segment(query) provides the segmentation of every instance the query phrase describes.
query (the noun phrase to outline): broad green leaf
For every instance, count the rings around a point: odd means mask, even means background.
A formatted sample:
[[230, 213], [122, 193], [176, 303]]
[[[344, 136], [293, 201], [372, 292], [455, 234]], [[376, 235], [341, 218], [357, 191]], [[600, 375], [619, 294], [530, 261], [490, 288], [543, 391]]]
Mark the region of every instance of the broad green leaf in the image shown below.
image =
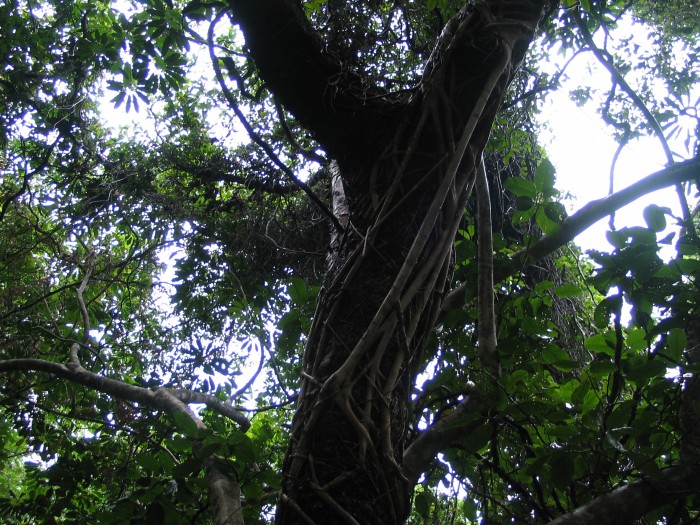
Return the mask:
[[644, 209], [643, 214], [644, 219], [650, 229], [656, 232], [660, 232], [666, 229], [666, 221], [665, 214], [671, 211], [667, 208], [662, 208], [655, 204], [651, 204]]
[[198, 428], [196, 423], [189, 414], [181, 412], [175, 412], [172, 414], [172, 418], [180, 431], [187, 437], [197, 437]]
[[688, 344], [685, 331], [679, 328], [673, 328], [669, 333], [666, 339], [669, 355], [674, 361], [678, 361], [681, 359], [682, 355]]
[[619, 315], [622, 305], [622, 297], [619, 295], [613, 295], [603, 299], [596, 307], [594, 313], [594, 320], [596, 327], [601, 328], [599, 329], [606, 328], [610, 323], [610, 317], [613, 315]]
[[561, 298], [567, 298], [574, 297], [582, 293], [582, 291], [580, 287], [572, 283], [569, 283], [562, 285], [555, 288], [554, 291], [557, 296]]
[[585, 395], [582, 401], [581, 406], [581, 410], [583, 414], [585, 414], [595, 409], [598, 405], [600, 401], [599, 394], [593, 390], [589, 390]]
[[493, 428], [491, 424], [486, 423], [477, 427], [462, 440], [460, 440], [460, 444], [463, 448], [463, 452], [466, 454], [471, 454], [477, 452], [487, 445], [490, 441], [493, 433]]
[[536, 212], [535, 217], [538, 225], [545, 235], [552, 235], [559, 231], [560, 227], [559, 223], [554, 221], [547, 215], [545, 207], [539, 207]]
[[415, 508], [418, 513], [422, 518], [427, 519], [430, 514], [431, 505], [433, 504], [434, 500], [434, 496], [428, 491], [423, 490], [417, 493], [414, 502]]
[[536, 189], [540, 193], [553, 187], [555, 182], [555, 168], [549, 159], [544, 158], [537, 167], [533, 178], [533, 182]]
[[308, 296], [308, 287], [306, 283], [303, 279], [296, 277], [292, 277], [288, 286], [288, 292], [293, 303], [298, 304], [305, 302]]
[[652, 360], [645, 360], [640, 363], [642, 364], [635, 364], [625, 371], [625, 377], [630, 380], [636, 383], [645, 382], [654, 377], [664, 377], [669, 366], [660, 359], [654, 359]]
[[616, 366], [612, 361], [604, 360], [597, 360], [590, 363], [589, 370], [591, 375], [600, 377], [601, 376], [606, 376], [616, 370]]
[[574, 462], [571, 454], [567, 453], [560, 453], [555, 455], [551, 462], [550, 471], [551, 480], [556, 489], [563, 490], [571, 483], [574, 471]]
[[597, 334], [584, 340], [584, 348], [592, 352], [602, 353], [613, 357], [615, 348], [615, 341], [609, 335], [603, 334]]
[[504, 187], [517, 197], [528, 197], [532, 199], [536, 198], [537, 192], [536, 187], [531, 181], [518, 177], [509, 177], [504, 182]]

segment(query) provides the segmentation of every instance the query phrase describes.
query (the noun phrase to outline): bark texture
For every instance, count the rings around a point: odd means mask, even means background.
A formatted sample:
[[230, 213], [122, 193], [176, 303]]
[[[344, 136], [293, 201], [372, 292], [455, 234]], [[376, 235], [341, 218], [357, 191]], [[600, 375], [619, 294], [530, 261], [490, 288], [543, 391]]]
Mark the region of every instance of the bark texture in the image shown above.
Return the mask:
[[283, 492], [278, 505], [277, 524], [299, 523], [385, 525], [405, 523], [410, 507], [410, 497], [417, 472], [424, 466], [413, 460], [408, 471], [402, 466], [404, 450], [410, 443], [408, 423], [410, 397], [425, 340], [434, 325], [451, 279], [453, 241], [484, 145], [504, 91], [527, 48], [548, 4], [546, 0], [474, 2], [449, 21], [425, 70], [424, 80], [409, 102], [402, 104], [367, 95], [376, 91], [326, 55], [296, 2], [281, 0], [250, 0], [231, 3], [262, 76], [285, 105], [337, 159], [350, 218], [344, 237], [336, 240], [335, 253], [320, 298], [303, 360], [303, 380], [289, 448], [283, 467]]

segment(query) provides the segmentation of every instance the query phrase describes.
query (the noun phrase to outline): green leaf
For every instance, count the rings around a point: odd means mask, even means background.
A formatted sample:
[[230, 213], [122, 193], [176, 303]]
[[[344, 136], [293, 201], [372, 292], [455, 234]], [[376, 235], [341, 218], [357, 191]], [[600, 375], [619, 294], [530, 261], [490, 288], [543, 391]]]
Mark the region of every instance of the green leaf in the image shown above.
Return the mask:
[[292, 277], [289, 284], [287, 289], [291, 299], [293, 303], [297, 304], [301, 304], [305, 302], [308, 296], [308, 287], [305, 281], [298, 277]]
[[555, 181], [555, 168], [549, 159], [544, 158], [537, 167], [533, 179], [534, 187], [541, 193], [549, 189], [553, 188]]
[[551, 364], [555, 363], [559, 361], [569, 361], [570, 357], [562, 348], [555, 344], [551, 343], [544, 348], [540, 354], [540, 361], [545, 364]]
[[518, 177], [510, 177], [505, 180], [504, 185], [505, 188], [517, 197], [528, 197], [532, 199], [536, 198], [537, 192], [536, 187], [531, 181]]
[[548, 280], [543, 280], [535, 285], [535, 291], [538, 293], [542, 293], [550, 290], [554, 287], [554, 283], [552, 281]]
[[616, 365], [612, 361], [606, 360], [595, 360], [590, 364], [589, 369], [590, 374], [597, 377], [606, 376], [612, 373], [616, 370]]
[[655, 204], [651, 204], [644, 209], [643, 214], [644, 219], [650, 229], [656, 232], [660, 232], [666, 229], [666, 221], [665, 214], [671, 211], [667, 208], [662, 208]]
[[417, 492], [414, 502], [416, 512], [424, 519], [428, 519], [430, 513], [431, 505], [435, 502], [435, 498], [430, 491], [424, 490], [418, 493]]
[[571, 483], [574, 471], [574, 464], [573, 459], [569, 453], [558, 453], [552, 460], [550, 470], [551, 481], [556, 489], [565, 490], [568, 486]]
[[641, 364], [633, 367], [625, 371], [625, 377], [630, 380], [636, 383], [643, 383], [654, 377], [664, 377], [667, 371], [667, 364], [658, 359], [654, 359], [650, 360], [643, 360]]
[[198, 428], [196, 423], [190, 415], [183, 412], [175, 412], [172, 414], [172, 418], [178, 428], [185, 436], [190, 437], [196, 437], [198, 432]]
[[605, 328], [609, 325], [611, 315], [619, 315], [622, 307], [622, 297], [616, 294], [605, 298], [596, 306], [594, 313], [594, 322], [597, 328]]
[[595, 391], [591, 390], [586, 393], [580, 406], [582, 413], [585, 414], [595, 409], [598, 405], [600, 401], [598, 394]]
[[556, 222], [549, 217], [546, 212], [546, 207], [539, 207], [535, 215], [536, 220], [538, 225], [545, 235], [552, 235], [559, 231], [560, 227], [560, 223]]
[[610, 335], [604, 334], [597, 334], [584, 340], [584, 348], [592, 352], [602, 353], [613, 357], [615, 348], [615, 340], [610, 337]]
[[567, 217], [567, 213], [565, 208], [563, 204], [559, 202], [547, 202], [544, 206], [544, 210], [547, 217], [554, 222], [558, 224], [562, 223]]
[[624, 233], [620, 231], [606, 231], [606, 238], [608, 241], [614, 248], [619, 249], [623, 248], [627, 243], [628, 236]]
[[515, 205], [517, 210], [522, 211], [529, 210], [534, 205], [534, 201], [532, 197], [526, 196], [517, 196]]
[[489, 443], [493, 432], [491, 424], [485, 423], [486, 424], [476, 427], [461, 443], [463, 447], [462, 451], [465, 454], [471, 454], [479, 451]]
[[668, 348], [670, 358], [677, 362], [681, 359], [683, 352], [687, 347], [687, 338], [684, 330], [677, 328], [673, 328], [669, 333], [666, 339], [666, 343]]
[[554, 291], [557, 296], [561, 298], [568, 298], [576, 296], [582, 293], [582, 291], [580, 287], [572, 283], [569, 283], [562, 285], [555, 288]]

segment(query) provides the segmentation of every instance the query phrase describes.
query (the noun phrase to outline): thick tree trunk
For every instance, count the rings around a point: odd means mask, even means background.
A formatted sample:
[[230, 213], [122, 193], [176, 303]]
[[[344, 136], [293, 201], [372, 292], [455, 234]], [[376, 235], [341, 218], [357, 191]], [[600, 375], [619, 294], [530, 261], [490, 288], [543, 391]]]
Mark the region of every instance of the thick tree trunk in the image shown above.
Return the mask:
[[[405, 523], [409, 510], [415, 472], [406, 473], [402, 466], [403, 451], [409, 443], [410, 394], [422, 359], [421, 351], [435, 321], [450, 283], [453, 241], [484, 145], [501, 98], [541, 19], [546, 0], [511, 2], [479, 2], [463, 11], [449, 23], [427, 68], [423, 85], [397, 119], [396, 107], [387, 107], [381, 148], [366, 149], [366, 134], [359, 140], [344, 136], [313, 112], [339, 106], [323, 103], [315, 110], [291, 93], [286, 102], [302, 121], [320, 124], [318, 137], [330, 140], [329, 149], [337, 156], [350, 213], [350, 224], [344, 238], [340, 239], [318, 303], [303, 362], [302, 386], [283, 472], [283, 487], [277, 513], [277, 524], [315, 523], [319, 524], [352, 523], [385, 525]], [[381, 109], [373, 107], [365, 122], [381, 121]], [[343, 98], [343, 109], [352, 103]], [[341, 135], [345, 144], [334, 142]]]

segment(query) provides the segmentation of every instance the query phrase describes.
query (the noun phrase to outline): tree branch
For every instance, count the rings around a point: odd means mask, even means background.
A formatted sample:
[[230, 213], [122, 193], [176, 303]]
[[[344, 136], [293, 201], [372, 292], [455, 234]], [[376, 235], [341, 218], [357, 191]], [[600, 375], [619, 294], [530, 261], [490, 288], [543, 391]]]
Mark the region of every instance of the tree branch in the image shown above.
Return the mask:
[[34, 371], [42, 372], [88, 387], [116, 398], [139, 403], [172, 414], [172, 404], [164, 402], [161, 392], [166, 391], [172, 396], [184, 403], [202, 403], [212, 410], [238, 423], [244, 431], [249, 428], [250, 423], [242, 412], [220, 400], [202, 393], [179, 389], [157, 388], [149, 389], [98, 375], [82, 368], [77, 360], [77, 354], [73, 355], [78, 346], [74, 344], [71, 349], [71, 359], [68, 365], [46, 360], [36, 359], [13, 359], [0, 361], [0, 373], [15, 371], [21, 371], [25, 372]]
[[[700, 159], [692, 159], [669, 167], [648, 176], [620, 191], [601, 199], [590, 202], [563, 222], [558, 232], [543, 238], [529, 247], [514, 254], [510, 259], [511, 264], [506, 267], [500, 267], [495, 270], [494, 281], [497, 282], [548, 255], [570, 242], [579, 234], [606, 216], [645, 195], [663, 188], [700, 178]], [[448, 294], [442, 306], [443, 312], [463, 306], [465, 292], [472, 283], [462, 283]]]
[[611, 492], [600, 496], [581, 506], [574, 511], [549, 522], [549, 525], [614, 525], [622, 523], [631, 523], [656, 509], [672, 503], [680, 498], [697, 493], [700, 489], [700, 476], [697, 466], [692, 467], [672, 467], [663, 471], [659, 477], [652, 479], [643, 479], [630, 483]]
[[[674, 164], [675, 160], [667, 140], [658, 121], [642, 99], [629, 84], [613, 62], [612, 56], [605, 50], [598, 47], [595, 43], [593, 37], [582, 18], [578, 9], [574, 9], [573, 14], [584, 40], [599, 61], [609, 72], [613, 78], [613, 82], [618, 84], [641, 112], [661, 144], [669, 166]], [[687, 200], [682, 186], [679, 182], [676, 187], [685, 223], [683, 227], [694, 234], [694, 229]]]
[[310, 199], [319, 209], [323, 213], [330, 219], [337, 231], [343, 232], [344, 229], [333, 214], [314, 192], [309, 188], [307, 184], [300, 180], [272, 149], [253, 128], [248, 121], [244, 114], [238, 106], [235, 99], [227, 86], [221, 70], [218, 63], [218, 58], [213, 51], [214, 31], [218, 18], [215, 18], [210, 24], [208, 35], [210, 57], [213, 65], [215, 76], [222, 90], [223, 95], [250, 137], [266, 154], [274, 164], [278, 166], [285, 175], [307, 195]]
[[[417, 437], [410, 446], [405, 449], [403, 456], [402, 469], [404, 476], [409, 480], [409, 486], [414, 486], [420, 475], [429, 465], [437, 453], [443, 450], [461, 436], [463, 436], [476, 426], [483, 424], [482, 416], [486, 416], [491, 406], [473, 383], [468, 384], [469, 392], [466, 398], [456, 405], [453, 410], [436, 421]], [[463, 424], [459, 421], [469, 415], [478, 415], [475, 420]]]
[[[185, 403], [203, 403], [209, 408], [237, 422], [246, 431], [250, 424], [246, 417], [236, 409], [217, 399], [207, 395], [182, 389], [157, 388], [149, 389], [97, 375], [84, 369], [77, 358], [78, 343], [74, 343], [71, 348], [69, 365], [38, 359], [17, 359], [0, 361], [0, 373], [15, 371], [40, 371], [90, 388], [117, 398], [139, 403], [162, 411], [171, 417], [177, 413], [186, 414], [200, 430], [208, 428], [201, 420]], [[202, 458], [205, 470], [210, 501], [215, 525], [243, 525], [240, 499], [240, 488], [235, 481], [219, 471], [212, 456]], [[193, 445], [193, 453], [199, 454], [199, 446], [196, 441]]]
[[340, 159], [352, 152], [377, 152], [384, 142], [378, 139], [390, 123], [390, 115], [401, 116], [399, 111], [388, 111], [394, 106], [384, 98], [385, 91], [368, 85], [362, 77], [345, 69], [342, 62], [324, 51], [320, 39], [307, 19], [301, 3], [293, 0], [229, 0], [229, 5], [235, 19], [242, 28], [250, 54], [267, 85], [279, 100], [318, 141], [329, 151], [330, 157]]

